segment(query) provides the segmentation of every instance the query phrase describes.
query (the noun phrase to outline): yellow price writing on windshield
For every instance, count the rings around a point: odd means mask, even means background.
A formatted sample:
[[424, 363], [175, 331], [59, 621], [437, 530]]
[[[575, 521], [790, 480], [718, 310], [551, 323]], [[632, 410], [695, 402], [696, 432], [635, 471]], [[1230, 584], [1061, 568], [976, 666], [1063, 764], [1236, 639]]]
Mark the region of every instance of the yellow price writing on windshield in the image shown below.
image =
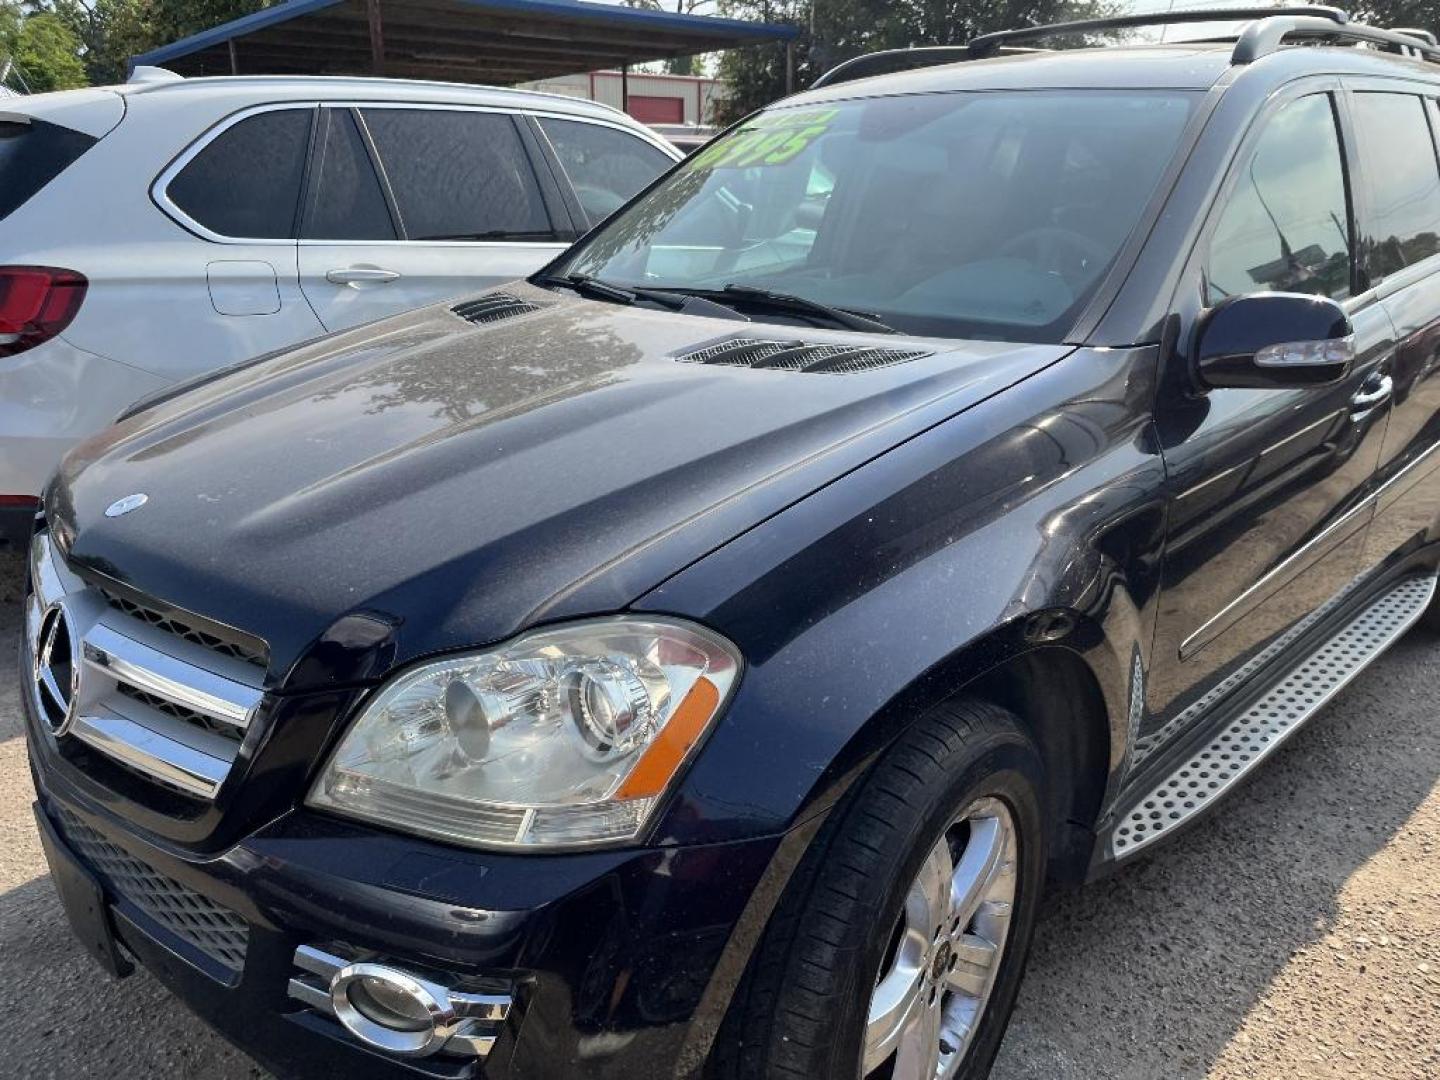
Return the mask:
[[759, 116], [753, 123], [705, 149], [691, 159], [690, 168], [696, 169], [740, 168], [784, 164], [800, 154], [818, 137], [827, 131], [838, 110], [806, 110], [792, 113], [783, 111]]

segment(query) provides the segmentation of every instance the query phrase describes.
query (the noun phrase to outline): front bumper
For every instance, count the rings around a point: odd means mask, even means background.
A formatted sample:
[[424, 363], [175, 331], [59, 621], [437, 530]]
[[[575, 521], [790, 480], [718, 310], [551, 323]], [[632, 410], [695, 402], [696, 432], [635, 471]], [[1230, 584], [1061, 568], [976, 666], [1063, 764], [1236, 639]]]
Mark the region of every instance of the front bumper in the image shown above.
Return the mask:
[[[125, 948], [213, 1026], [281, 1077], [583, 1078], [587, 1080], [657, 1080], [696, 1075], [784, 880], [818, 823], [778, 836], [720, 845], [547, 856], [487, 855], [392, 835], [299, 811], [288, 813], [215, 857], [202, 858], [144, 836], [72, 783], [25, 699], [31, 762], [42, 809], [72, 852], [104, 882], [116, 935]], [[484, 1061], [444, 1056], [404, 1059], [368, 1050], [327, 1015], [289, 996], [297, 947], [334, 944], [377, 955], [395, 964], [507, 984], [514, 1001]], [[244, 926], [243, 958], [237, 971], [148, 914], [107, 860], [126, 857], [239, 920]]]

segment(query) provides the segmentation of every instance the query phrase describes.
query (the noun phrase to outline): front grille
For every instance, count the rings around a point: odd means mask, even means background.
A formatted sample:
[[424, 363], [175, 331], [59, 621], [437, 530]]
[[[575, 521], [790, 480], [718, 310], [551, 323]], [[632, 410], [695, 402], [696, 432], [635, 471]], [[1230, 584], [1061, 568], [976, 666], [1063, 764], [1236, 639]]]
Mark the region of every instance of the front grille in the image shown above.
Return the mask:
[[814, 374], [846, 374], [882, 368], [931, 356], [930, 351], [847, 344], [819, 344], [796, 340], [785, 341], [740, 337], [729, 339], [677, 356], [679, 362], [733, 367], [800, 372]]
[[111, 607], [126, 615], [144, 622], [164, 632], [222, 655], [261, 667], [268, 667], [268, 655], [263, 647], [237, 640], [227, 640], [197, 628], [171, 614], [165, 614], [102, 588], [96, 590]]
[[124, 898], [160, 926], [236, 975], [242, 970], [248, 944], [248, 926], [238, 915], [157, 871], [108, 840], [62, 806], [54, 806], [60, 829], [66, 840], [118, 897]]
[[45, 678], [37, 680], [31, 696], [62, 751], [77, 742], [153, 782], [193, 798], [213, 799], [237, 758], [244, 737], [264, 698], [264, 642], [221, 637], [198, 619], [178, 617], [162, 603], [122, 597], [78, 576], [66, 565], [47, 534], [42, 531], [32, 545], [31, 570], [34, 589], [26, 610], [27, 640], [32, 657], [46, 655]]
[[458, 304], [451, 309], [453, 313], [470, 322], [478, 324], [486, 324], [517, 316], [531, 313], [541, 310], [540, 305], [526, 301], [507, 293], [491, 293], [476, 299]]

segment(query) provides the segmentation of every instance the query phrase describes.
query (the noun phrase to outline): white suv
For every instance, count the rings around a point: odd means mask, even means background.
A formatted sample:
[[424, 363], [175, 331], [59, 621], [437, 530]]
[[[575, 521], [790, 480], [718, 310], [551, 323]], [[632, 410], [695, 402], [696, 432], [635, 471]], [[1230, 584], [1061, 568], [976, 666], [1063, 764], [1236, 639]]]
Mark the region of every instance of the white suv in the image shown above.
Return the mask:
[[67, 448], [112, 422], [132, 402], [184, 379], [327, 333], [528, 274], [669, 167], [680, 153], [652, 132], [615, 110], [585, 101], [521, 91], [375, 79], [260, 77], [190, 79], [145, 69], [125, 86], [7, 99], [0, 106], [0, 538], [27, 534], [40, 490]]

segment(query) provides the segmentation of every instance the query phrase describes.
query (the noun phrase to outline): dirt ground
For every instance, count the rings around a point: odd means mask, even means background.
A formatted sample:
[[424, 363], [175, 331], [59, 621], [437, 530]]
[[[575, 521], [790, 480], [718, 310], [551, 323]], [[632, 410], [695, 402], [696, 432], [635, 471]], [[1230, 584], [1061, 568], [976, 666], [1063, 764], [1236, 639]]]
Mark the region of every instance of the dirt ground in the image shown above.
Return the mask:
[[[1242, 1078], [1392, 1078], [1440, 1080], [1440, 638], [1417, 632], [1400, 643], [1292, 740], [1218, 815], [1108, 880], [1048, 903], [1016, 1016], [994, 1080], [1238, 1080]], [[265, 1075], [202, 1026], [143, 973], [114, 986], [70, 939], [48, 880], [29, 808], [33, 796], [21, 733], [14, 652], [19, 624], [20, 560], [0, 551], [0, 1052], [0, 1074], [18, 1077], [192, 1078], [226, 1080]]]

